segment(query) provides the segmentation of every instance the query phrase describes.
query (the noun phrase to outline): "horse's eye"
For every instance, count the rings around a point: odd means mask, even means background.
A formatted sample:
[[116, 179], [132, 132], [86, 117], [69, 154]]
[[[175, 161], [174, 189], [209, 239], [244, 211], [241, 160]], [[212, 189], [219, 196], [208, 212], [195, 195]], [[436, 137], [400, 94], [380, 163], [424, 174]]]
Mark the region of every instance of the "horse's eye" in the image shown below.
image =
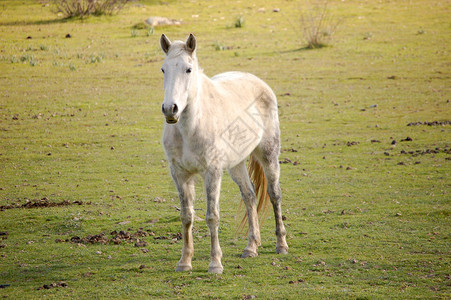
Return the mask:
[[186, 71], [186, 73], [191, 73], [192, 72], [192, 68], [188, 68]]
[[163, 68], [161, 68], [162, 73], [164, 74], [165, 72]]

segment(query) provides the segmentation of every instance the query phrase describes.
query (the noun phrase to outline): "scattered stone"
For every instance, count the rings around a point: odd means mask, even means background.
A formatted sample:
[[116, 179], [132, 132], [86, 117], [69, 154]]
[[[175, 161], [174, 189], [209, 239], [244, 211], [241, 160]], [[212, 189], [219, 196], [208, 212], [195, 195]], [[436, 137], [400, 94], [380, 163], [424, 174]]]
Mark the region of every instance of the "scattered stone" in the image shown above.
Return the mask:
[[410, 137], [406, 137], [406, 138], [401, 140], [401, 142], [409, 141], [413, 141], [414, 140]]
[[391, 145], [396, 145], [397, 143], [396, 139], [395, 141], [394, 139], [391, 143]]
[[65, 35], [65, 38], [72, 38], [71, 33], [70, 35], [69, 33]]
[[434, 126], [438, 126], [451, 125], [451, 120], [444, 120], [446, 121], [442, 121], [420, 122], [412, 122], [407, 124], [407, 126], [416, 126], [421, 125]]
[[349, 141], [345, 144], [349, 147], [354, 145], [358, 145], [359, 143], [360, 142], [352, 141], [351, 142]]
[[397, 79], [397, 76], [393, 75], [386, 78], [389, 79], [393, 80]]
[[372, 138], [371, 143], [381, 143], [379, 140], [373, 139]]

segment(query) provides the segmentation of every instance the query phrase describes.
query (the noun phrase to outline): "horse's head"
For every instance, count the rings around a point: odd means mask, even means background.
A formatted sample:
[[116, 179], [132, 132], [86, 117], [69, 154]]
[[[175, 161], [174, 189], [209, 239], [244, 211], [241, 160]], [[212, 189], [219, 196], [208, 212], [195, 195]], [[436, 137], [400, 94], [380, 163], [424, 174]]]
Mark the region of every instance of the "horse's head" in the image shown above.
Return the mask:
[[163, 33], [160, 40], [161, 48], [166, 53], [166, 58], [161, 69], [164, 75], [164, 101], [162, 105], [162, 111], [165, 116], [167, 123], [172, 124], [177, 123], [181, 114], [186, 107], [189, 99], [193, 92], [192, 84], [197, 84], [197, 76], [198, 68], [196, 54], [196, 39], [191, 33], [186, 42], [178, 41], [171, 42]]

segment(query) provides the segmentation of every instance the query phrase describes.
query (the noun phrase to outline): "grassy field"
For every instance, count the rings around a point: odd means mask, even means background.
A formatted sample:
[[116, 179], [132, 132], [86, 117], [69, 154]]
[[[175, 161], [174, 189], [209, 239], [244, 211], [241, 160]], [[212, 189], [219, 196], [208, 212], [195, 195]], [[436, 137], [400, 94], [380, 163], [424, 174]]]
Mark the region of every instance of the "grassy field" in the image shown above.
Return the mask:
[[[330, 46], [306, 51], [298, 16], [309, 6], [303, 1], [204, 1], [133, 1], [119, 15], [70, 20], [60, 19], [44, 1], [3, 1], [0, 5], [0, 297], [15, 299], [52, 298], [119, 298], [322, 299], [326, 298], [371, 299], [451, 298], [450, 210], [451, 106], [451, 3], [447, 1], [329, 1], [328, 10], [340, 22]], [[238, 214], [239, 191], [228, 175], [224, 175], [221, 199], [220, 239], [223, 252], [224, 275], [208, 275], [209, 241], [206, 223], [199, 219], [194, 225], [195, 251], [192, 273], [175, 273], [175, 265], [181, 253], [179, 204], [161, 145], [163, 85], [160, 69], [164, 56], [158, 44], [162, 32], [172, 39], [185, 39], [191, 32], [197, 36], [199, 62], [208, 76], [231, 70], [249, 71], [264, 79], [278, 95], [282, 135], [281, 182], [290, 253], [284, 257], [275, 254], [274, 218], [269, 216], [262, 228], [262, 245], [257, 258], [239, 259], [247, 240], [234, 232], [242, 215]], [[154, 14], [184, 21], [181, 26], [147, 28], [141, 23]], [[197, 188], [196, 213], [202, 219], [205, 215], [205, 198], [200, 181]], [[241, 27], [233, 26], [240, 15], [245, 25]]]

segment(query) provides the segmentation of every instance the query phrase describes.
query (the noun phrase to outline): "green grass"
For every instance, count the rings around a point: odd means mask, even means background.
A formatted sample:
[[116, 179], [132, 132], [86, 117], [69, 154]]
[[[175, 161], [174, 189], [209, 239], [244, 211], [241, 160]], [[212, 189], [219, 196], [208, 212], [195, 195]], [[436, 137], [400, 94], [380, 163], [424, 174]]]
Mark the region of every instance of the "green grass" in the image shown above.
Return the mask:
[[[387, 2], [329, 1], [328, 10], [342, 21], [329, 48], [306, 50], [298, 28], [300, 2], [239, 2], [209, 1], [207, 5], [194, 2], [170, 1], [168, 5], [153, 1], [132, 2], [119, 15], [77, 20], [60, 20], [46, 7], [36, 1], [4, 1], [0, 10], [0, 205], [14, 205], [47, 197], [51, 202], [82, 201], [85, 205], [0, 211], [0, 232], [9, 232], [0, 245], [0, 280], [0, 296], [12, 299], [55, 298], [251, 298], [344, 298], [373, 299], [450, 298], [450, 164], [451, 126], [407, 126], [409, 122], [450, 120], [450, 4], [440, 1], [405, 1]], [[225, 269], [223, 275], [208, 275], [209, 239], [205, 221], [195, 221], [195, 254], [192, 273], [175, 273], [175, 266], [181, 251], [181, 242], [145, 236], [147, 254], [133, 243], [81, 245], [54, 241], [122, 230], [134, 232], [140, 228], [154, 232], [156, 236], [170, 236], [180, 231], [178, 201], [161, 145], [163, 84], [160, 68], [164, 58], [159, 46], [159, 36], [165, 32], [171, 40], [185, 39], [191, 31], [197, 36], [199, 64], [209, 76], [232, 69], [252, 72], [266, 81], [278, 96], [282, 135], [281, 161], [287, 158], [300, 164], [281, 164], [283, 201], [290, 253], [284, 257], [275, 254], [274, 218], [270, 216], [262, 228], [262, 245], [257, 258], [243, 260], [239, 258], [247, 240], [234, 235], [240, 217], [236, 209], [240, 200], [238, 189], [226, 173], [222, 185], [220, 238]], [[155, 28], [151, 35], [135, 25], [153, 14], [183, 20], [182, 26]], [[205, 199], [200, 182], [197, 189], [196, 214], [205, 217]], [[243, 28], [231, 28], [238, 14], [247, 22]], [[37, 290], [44, 285], [64, 281], [69, 286]], [[400, 141], [410, 136], [413, 141]]]

